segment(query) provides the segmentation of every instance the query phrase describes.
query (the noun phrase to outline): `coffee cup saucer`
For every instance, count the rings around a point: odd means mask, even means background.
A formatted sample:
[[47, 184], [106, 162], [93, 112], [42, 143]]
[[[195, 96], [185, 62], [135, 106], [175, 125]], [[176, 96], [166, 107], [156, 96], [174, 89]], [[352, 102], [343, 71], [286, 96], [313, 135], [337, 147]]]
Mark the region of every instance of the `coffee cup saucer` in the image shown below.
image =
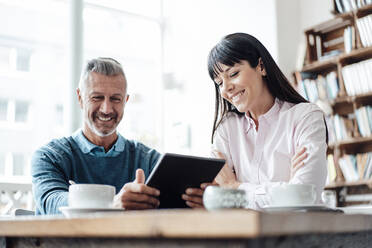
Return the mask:
[[58, 209], [63, 213], [64, 216], [68, 217], [72, 217], [79, 216], [85, 214], [89, 214], [103, 212], [121, 212], [125, 210], [123, 208], [105, 207], [107, 208], [101, 207], [94, 207], [90, 208], [84, 207], [80, 208], [76, 207], [63, 206]]
[[326, 205], [322, 204], [299, 204], [295, 205], [266, 205], [262, 207], [263, 210], [269, 212], [276, 212], [295, 211], [314, 211], [326, 209], [328, 208]]

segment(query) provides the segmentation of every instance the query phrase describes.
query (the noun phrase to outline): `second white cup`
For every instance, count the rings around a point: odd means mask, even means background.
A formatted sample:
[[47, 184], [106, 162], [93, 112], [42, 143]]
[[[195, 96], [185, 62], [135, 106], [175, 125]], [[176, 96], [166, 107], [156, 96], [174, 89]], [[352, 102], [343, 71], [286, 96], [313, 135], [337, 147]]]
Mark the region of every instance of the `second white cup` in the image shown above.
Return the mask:
[[316, 194], [316, 189], [315, 185], [311, 184], [286, 184], [284, 185], [280, 185], [272, 188], [270, 192], [271, 205], [276, 206], [286, 206], [307, 205], [311, 205], [315, 203], [317, 195]]

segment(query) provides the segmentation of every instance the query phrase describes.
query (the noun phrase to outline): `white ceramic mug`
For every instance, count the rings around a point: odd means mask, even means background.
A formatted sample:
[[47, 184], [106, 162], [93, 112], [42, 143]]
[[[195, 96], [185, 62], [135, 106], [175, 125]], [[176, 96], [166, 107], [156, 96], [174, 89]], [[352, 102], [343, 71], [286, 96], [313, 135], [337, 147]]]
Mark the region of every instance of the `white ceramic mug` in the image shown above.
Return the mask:
[[115, 187], [109, 185], [95, 184], [74, 184], [69, 186], [69, 193], [68, 197], [69, 207], [78, 208], [108, 208], [112, 207], [113, 201], [115, 194]]
[[271, 205], [276, 206], [286, 206], [307, 205], [311, 205], [315, 203], [317, 195], [316, 194], [316, 189], [315, 185], [311, 184], [286, 184], [277, 186], [271, 188], [270, 193]]
[[232, 189], [224, 188], [217, 186], [208, 186], [205, 190], [203, 196], [203, 204], [207, 210], [211, 210], [229, 208], [244, 208], [248, 206], [248, 202], [246, 196], [245, 190]]

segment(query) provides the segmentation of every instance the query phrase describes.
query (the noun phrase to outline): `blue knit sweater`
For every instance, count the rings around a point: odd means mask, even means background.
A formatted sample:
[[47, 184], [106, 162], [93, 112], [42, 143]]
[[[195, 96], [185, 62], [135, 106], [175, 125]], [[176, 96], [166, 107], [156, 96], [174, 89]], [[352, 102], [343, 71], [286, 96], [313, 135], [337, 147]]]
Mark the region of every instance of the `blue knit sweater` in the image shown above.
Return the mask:
[[115, 186], [117, 194], [125, 183], [132, 182], [135, 178], [135, 171], [139, 168], [143, 169], [147, 178], [160, 156], [156, 150], [147, 147], [139, 142], [128, 140], [119, 134], [116, 142], [108, 152], [104, 151], [103, 147], [97, 146], [91, 143], [86, 139], [81, 130], [78, 130], [73, 136], [53, 140], [35, 152], [32, 158], [31, 166], [31, 170], [33, 186], [33, 192], [36, 204], [36, 214], [60, 214], [59, 207], [68, 205], [68, 194], [69, 180], [73, 180], [77, 183], [85, 183], [106, 184]]

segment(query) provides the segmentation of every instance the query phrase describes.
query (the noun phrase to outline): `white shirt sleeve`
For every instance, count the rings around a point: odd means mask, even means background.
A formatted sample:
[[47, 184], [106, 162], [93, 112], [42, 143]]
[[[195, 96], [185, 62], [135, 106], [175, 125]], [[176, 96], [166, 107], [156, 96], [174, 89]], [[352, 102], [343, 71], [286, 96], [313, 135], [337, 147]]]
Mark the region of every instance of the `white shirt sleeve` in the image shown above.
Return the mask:
[[228, 140], [227, 135], [224, 130], [222, 125], [220, 125], [218, 129], [217, 129], [215, 133], [213, 142], [212, 147], [212, 153], [214, 149], [215, 150], [221, 152], [224, 156], [229, 167], [233, 169], [233, 164], [230, 150]]

